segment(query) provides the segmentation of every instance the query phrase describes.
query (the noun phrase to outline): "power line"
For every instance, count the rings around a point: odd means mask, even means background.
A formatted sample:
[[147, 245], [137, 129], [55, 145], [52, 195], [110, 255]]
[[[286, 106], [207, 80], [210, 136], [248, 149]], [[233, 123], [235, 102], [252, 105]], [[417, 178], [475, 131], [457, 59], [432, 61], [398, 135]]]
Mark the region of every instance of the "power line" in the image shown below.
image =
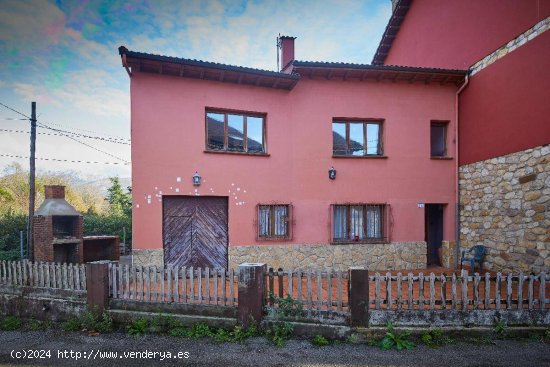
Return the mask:
[[[74, 128], [75, 130], [79, 130], [98, 134], [108, 136], [111, 138], [105, 138], [98, 136], [91, 136], [77, 133], [69, 131], [53, 128], [47, 125], [48, 124], [62, 126], [62, 125], [54, 123], [49, 123], [51, 122], [45, 123], [40, 123], [44, 129], [45, 128], [60, 132], [63, 132], [88, 138], [93, 138], [101, 140], [117, 140], [132, 141], [129, 139], [120, 137], [113, 135], [104, 134], [96, 132], [89, 130]], [[22, 116], [26, 117], [26, 119], [4, 118], [7, 120], [26, 120], [30, 119], [30, 117], [15, 109], [4, 104], [0, 102], [0, 105]]]
[[[116, 141], [89, 136], [78, 134], [76, 135], [86, 138], [101, 140], [112, 143], [127, 145], [131, 145], [132, 144], [128, 143]], [[0, 129], [0, 131], [4, 132], [17, 133], [24, 133], [28, 134], [31, 132], [27, 131], [20, 130], [6, 129]], [[40, 135], [55, 136], [64, 136], [64, 135], [53, 133], [44, 133], [38, 132], [36, 133]]]
[[30, 117], [6, 105], [1, 102], [0, 101], [0, 105], [1, 105], [6, 108], [22, 116], [28, 118], [26, 119], [30, 119]]
[[82, 134], [70, 131], [53, 128], [43, 123], [41, 124], [43, 124], [42, 128], [48, 129], [54, 131], [65, 133], [86, 138], [93, 139], [110, 142], [124, 144], [129, 145], [131, 144], [123, 142], [124, 141], [130, 141], [129, 139], [119, 138], [112, 138], [96, 136]]
[[[102, 153], [107, 155], [124, 162], [127, 164], [129, 163], [128, 161], [115, 155], [108, 152], [104, 151], [89, 144], [83, 142], [73, 137], [63, 133], [57, 130], [37, 121], [36, 122], [37, 124], [45, 128], [48, 128], [52, 130], [60, 132], [60, 134], [83, 145]], [[1, 105], [10, 110], [21, 115], [30, 119], [30, 117], [0, 102], [0, 106]]]
[[51, 122], [46, 122], [50, 125], [58, 126], [63, 128], [67, 128], [71, 129], [85, 132], [90, 133], [102, 135], [115, 139], [130, 141], [130, 139], [123, 137], [111, 134], [107, 134], [90, 130], [78, 128]]
[[[83, 142], [69, 135], [62, 133], [60, 133], [61, 135], [90, 148], [114, 158], [126, 163], [130, 163], [128, 161], [115, 155], [108, 152], [104, 151], [89, 144]], [[46, 124], [45, 126], [44, 124], [37, 121], [37, 124], [44, 127], [48, 128]], [[59, 131], [55, 129], [51, 128], [50, 129], [57, 131]]]
[[12, 121], [15, 120], [29, 120], [25, 118], [11, 118], [3, 117], [5, 118], [0, 118], [2, 120]]
[[[40, 158], [36, 157], [35, 159], [39, 160], [48, 161], [66, 162], [75, 163], [96, 164], [122, 165], [128, 165], [131, 163], [109, 162], [90, 161], [78, 160], [59, 159], [53, 158]], [[7, 154], [0, 154], [0, 157], [6, 157], [22, 159], [27, 159], [30, 157], [26, 156], [23, 156]]]

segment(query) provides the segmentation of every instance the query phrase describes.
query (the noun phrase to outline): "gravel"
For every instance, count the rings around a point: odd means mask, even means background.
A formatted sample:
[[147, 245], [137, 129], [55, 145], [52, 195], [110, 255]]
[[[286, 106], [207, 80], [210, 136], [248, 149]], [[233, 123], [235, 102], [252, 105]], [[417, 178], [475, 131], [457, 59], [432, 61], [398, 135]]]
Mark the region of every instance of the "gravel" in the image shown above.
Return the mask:
[[[89, 366], [183, 366], [440, 366], [444, 365], [455, 366], [550, 366], [550, 345], [537, 341], [521, 341], [499, 340], [493, 345], [477, 345], [462, 343], [455, 343], [435, 350], [422, 345], [407, 351], [382, 351], [378, 348], [360, 344], [336, 343], [326, 347], [316, 347], [306, 340], [291, 340], [282, 348], [278, 348], [264, 338], [258, 337], [250, 339], [241, 344], [225, 343], [220, 344], [208, 339], [197, 340], [151, 335], [132, 337], [119, 333], [113, 333], [91, 336], [84, 333], [67, 333], [60, 330], [49, 330], [34, 332], [0, 332], [0, 365]], [[21, 353], [32, 351], [42, 351], [42, 358], [12, 358], [12, 349]], [[116, 358], [101, 358], [102, 353], [117, 352]], [[142, 355], [134, 354], [132, 359], [122, 353], [138, 352]], [[158, 352], [164, 352], [164, 361]], [[168, 351], [172, 358], [165, 358]], [[65, 350], [66, 357], [61, 358]], [[34, 352], [34, 357], [41, 357]]]

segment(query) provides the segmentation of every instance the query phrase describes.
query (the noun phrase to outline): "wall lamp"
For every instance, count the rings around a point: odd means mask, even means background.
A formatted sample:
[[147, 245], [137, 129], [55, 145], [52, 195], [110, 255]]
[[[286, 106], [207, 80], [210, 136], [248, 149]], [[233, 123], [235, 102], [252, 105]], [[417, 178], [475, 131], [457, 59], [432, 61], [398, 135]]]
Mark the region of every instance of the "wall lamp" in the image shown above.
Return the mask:
[[196, 186], [200, 186], [202, 178], [198, 172], [197, 170], [194, 175], [192, 177], [193, 185]]
[[329, 169], [328, 173], [329, 177], [329, 179], [334, 180], [335, 180], [337, 171], [335, 170], [333, 166]]

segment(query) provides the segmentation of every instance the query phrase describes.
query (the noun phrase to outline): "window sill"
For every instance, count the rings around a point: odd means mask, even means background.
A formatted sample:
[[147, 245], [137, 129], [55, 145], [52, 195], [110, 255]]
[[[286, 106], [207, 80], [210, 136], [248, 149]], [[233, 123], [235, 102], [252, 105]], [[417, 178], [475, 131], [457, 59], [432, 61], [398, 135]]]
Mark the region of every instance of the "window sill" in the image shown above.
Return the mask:
[[290, 237], [258, 237], [257, 240], [258, 242], [262, 242], [279, 241], [289, 241], [293, 239]]
[[333, 241], [332, 240], [331, 245], [346, 245], [365, 244], [386, 244], [389, 242], [385, 239], [382, 239], [378, 240], [358, 241]]
[[430, 159], [435, 160], [453, 160], [453, 157], [443, 156], [439, 157], [441, 156], [431, 156]]
[[387, 159], [388, 157], [389, 156], [381, 155], [370, 155], [362, 156], [344, 155], [332, 155], [332, 158], [343, 158], [362, 159]]
[[202, 151], [205, 153], [214, 154], [221, 154], [236, 155], [253, 156], [268, 157], [271, 155], [267, 153], [259, 153], [239, 152], [225, 151], [207, 150]]

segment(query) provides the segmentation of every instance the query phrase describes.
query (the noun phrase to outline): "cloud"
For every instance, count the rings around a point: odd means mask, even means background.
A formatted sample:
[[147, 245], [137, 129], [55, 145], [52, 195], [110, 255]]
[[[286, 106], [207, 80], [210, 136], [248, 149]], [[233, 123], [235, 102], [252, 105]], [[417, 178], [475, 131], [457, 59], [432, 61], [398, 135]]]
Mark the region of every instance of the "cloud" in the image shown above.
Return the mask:
[[57, 108], [60, 109], [70, 106], [81, 110], [83, 114], [101, 117], [120, 118], [129, 121], [130, 107], [129, 95], [127, 91], [111, 87], [110, 82], [112, 76], [110, 73], [96, 69], [85, 69], [70, 73], [65, 76], [65, 82], [62, 88], [48, 88], [44, 85], [39, 84], [21, 83], [14, 83], [13, 88], [16, 93], [28, 100], [35, 100], [41, 104], [52, 105]]
[[142, 34], [133, 38], [128, 44], [132, 45], [131, 49], [170, 55], [273, 70], [276, 68], [276, 37], [279, 33], [298, 37], [296, 44], [296, 58], [303, 60], [336, 61], [363, 63], [369, 63], [380, 39], [391, 10], [391, 2], [340, 1], [336, 0], [316, 1], [307, 1], [300, 4], [300, 9], [296, 9], [296, 2], [289, 0], [276, 1], [247, 2], [235, 11], [230, 6], [236, 2], [211, 1], [203, 2], [200, 12], [195, 6], [187, 7], [183, 6], [177, 11], [168, 12], [162, 5], [153, 9], [153, 16], [160, 25], [166, 22], [179, 24], [174, 28], [166, 29], [160, 28], [154, 37]]
[[37, 2], [12, 0], [14, 1], [4, 1], [0, 10], [0, 41], [7, 43], [11, 47], [30, 50], [45, 49], [60, 42], [63, 32], [65, 21], [65, 16], [63, 12], [54, 5], [48, 2], [44, 1]]

